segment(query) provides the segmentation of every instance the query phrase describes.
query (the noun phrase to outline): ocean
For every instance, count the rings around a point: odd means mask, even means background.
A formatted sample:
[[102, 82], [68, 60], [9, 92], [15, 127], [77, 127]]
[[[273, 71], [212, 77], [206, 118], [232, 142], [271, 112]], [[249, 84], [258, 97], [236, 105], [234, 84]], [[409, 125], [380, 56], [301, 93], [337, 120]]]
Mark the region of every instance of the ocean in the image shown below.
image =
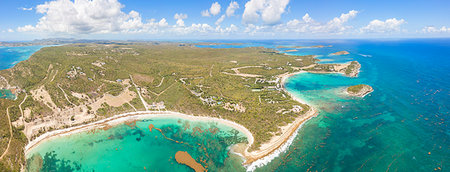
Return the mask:
[[[308, 54], [320, 55], [319, 59], [327, 59], [326, 62], [339, 63], [354, 60], [359, 61], [362, 66], [360, 75], [356, 78], [350, 78], [336, 74], [319, 74], [303, 73], [290, 78], [285, 85], [288, 91], [319, 109], [320, 115], [306, 123], [289, 149], [264, 167], [256, 171], [421, 171], [448, 170], [450, 163], [450, 131], [447, 123], [449, 119], [450, 89], [450, 39], [419, 39], [417, 40], [340, 40], [317, 42], [313, 44], [331, 44], [332, 48], [301, 49], [293, 54], [303, 55]], [[374, 92], [363, 98], [351, 98], [343, 94], [344, 87], [357, 84], [368, 84], [374, 88]], [[338, 56], [329, 56], [329, 53], [343, 50], [349, 51], [350, 55]]]
[[21, 61], [26, 60], [34, 53], [39, 50], [45, 46], [32, 46], [14, 47], [10, 47], [0, 46], [0, 70], [7, 69], [12, 67], [16, 64]]
[[[200, 47], [227, 48], [236, 48], [252, 46], [262, 46], [275, 49], [278, 45], [291, 46], [333, 45], [325, 48], [304, 48], [287, 54], [296, 55], [319, 55], [320, 63], [341, 63], [356, 60], [362, 64], [361, 72], [357, 78], [350, 78], [337, 74], [320, 74], [302, 73], [289, 78], [285, 86], [289, 92], [304, 100], [320, 111], [319, 115], [305, 123], [288, 149], [266, 165], [255, 171], [432, 171], [437, 170], [448, 171], [450, 160], [450, 131], [447, 123], [449, 119], [450, 85], [450, 39], [401, 39], [399, 40], [315, 40], [215, 41], [219, 42], [243, 42], [243, 45], [209, 45]], [[94, 133], [83, 133], [57, 138], [41, 144], [28, 155], [28, 161], [34, 162], [32, 156], [37, 152], [43, 157], [42, 168], [49, 169], [54, 168], [58, 171], [130, 171], [155, 171], [193, 171], [187, 167], [177, 164], [173, 157], [178, 150], [187, 151], [195, 160], [204, 160], [209, 157], [205, 164], [212, 171], [244, 171], [239, 157], [229, 153], [229, 146], [245, 139], [225, 126], [219, 135], [204, 131], [202, 135], [193, 135], [193, 130], [184, 130], [185, 122], [177, 119], [138, 121], [134, 128], [124, 124], [107, 130]], [[375, 91], [363, 98], [350, 98], [343, 93], [345, 87], [357, 84], [367, 84], [373, 87]], [[147, 130], [149, 122], [159, 127], [167, 137], [191, 145], [179, 144], [164, 138], [161, 133]], [[350, 52], [350, 55], [332, 56], [328, 54], [344, 50]], [[204, 129], [211, 128], [210, 124], [197, 122], [199, 127]], [[283, 51], [291, 48], [279, 48]]]

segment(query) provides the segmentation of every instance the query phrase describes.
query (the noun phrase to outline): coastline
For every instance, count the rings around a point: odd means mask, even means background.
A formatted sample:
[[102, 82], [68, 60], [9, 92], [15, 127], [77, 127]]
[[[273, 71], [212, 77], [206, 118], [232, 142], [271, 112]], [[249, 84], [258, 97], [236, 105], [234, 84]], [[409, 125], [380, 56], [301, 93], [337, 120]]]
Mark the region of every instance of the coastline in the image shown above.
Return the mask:
[[280, 78], [281, 89], [289, 95], [290, 95], [292, 99], [296, 101], [309, 106], [310, 108], [306, 113], [296, 118], [294, 122], [292, 122], [285, 126], [281, 127], [283, 132], [280, 136], [273, 136], [271, 140], [261, 145], [260, 149], [252, 152], [248, 152], [249, 144], [243, 153], [239, 152], [234, 152], [237, 154], [243, 156], [246, 160], [244, 163], [248, 171], [253, 171], [257, 168], [265, 165], [271, 161], [275, 158], [281, 153], [286, 151], [292, 143], [298, 133], [298, 130], [302, 127], [305, 122], [314, 117], [318, 115], [318, 111], [313, 107], [307, 103], [303, 100], [294, 96], [289, 92], [288, 92], [284, 86], [288, 78], [295, 75], [302, 73], [306, 73], [306, 71], [300, 71], [298, 72], [281, 74], [276, 77]]
[[40, 143], [55, 137], [59, 137], [105, 127], [106, 126], [114, 126], [130, 120], [137, 120], [153, 118], [178, 118], [195, 121], [218, 122], [236, 129], [243, 133], [247, 138], [248, 142], [243, 152], [232, 152], [244, 157], [245, 160], [243, 164], [247, 169], [247, 171], [252, 171], [261, 166], [265, 165], [276, 157], [282, 152], [286, 151], [291, 144], [301, 126], [307, 121], [318, 114], [317, 110], [308, 104], [303, 100], [295, 97], [284, 88], [284, 85], [287, 79], [292, 76], [297, 74], [307, 72], [305, 71], [298, 72], [282, 74], [282, 75], [277, 76], [281, 78], [282, 90], [291, 96], [292, 99], [303, 104], [307, 104], [310, 108], [306, 113], [296, 118], [294, 121], [287, 125], [282, 127], [282, 134], [278, 136], [274, 136], [267, 142], [262, 144], [259, 149], [251, 152], [247, 151], [254, 142], [254, 138], [251, 132], [243, 126], [235, 122], [225, 119], [213, 117], [189, 115], [177, 112], [169, 111], [142, 111], [126, 113], [117, 115], [91, 123], [53, 131], [45, 133], [28, 143], [25, 147], [24, 151], [26, 156]]

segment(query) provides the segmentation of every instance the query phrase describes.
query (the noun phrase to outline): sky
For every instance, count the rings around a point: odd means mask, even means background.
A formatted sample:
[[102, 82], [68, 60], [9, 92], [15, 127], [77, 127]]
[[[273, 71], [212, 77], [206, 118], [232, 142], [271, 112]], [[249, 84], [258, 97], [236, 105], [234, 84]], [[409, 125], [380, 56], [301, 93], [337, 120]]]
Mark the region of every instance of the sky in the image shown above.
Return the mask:
[[0, 41], [16, 41], [51, 38], [149, 40], [168, 39], [316, 39], [363, 38], [425, 38], [450, 37], [450, 0], [307, 0], [0, 0]]

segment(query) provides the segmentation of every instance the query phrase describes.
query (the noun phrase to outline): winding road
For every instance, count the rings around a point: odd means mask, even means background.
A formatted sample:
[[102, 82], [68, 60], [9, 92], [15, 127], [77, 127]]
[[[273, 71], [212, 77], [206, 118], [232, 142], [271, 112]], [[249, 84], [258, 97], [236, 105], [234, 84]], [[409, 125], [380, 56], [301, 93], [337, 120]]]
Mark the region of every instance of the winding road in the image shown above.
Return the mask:
[[12, 126], [9, 113], [9, 108], [11, 107], [8, 107], [6, 111], [7, 111], [7, 114], [9, 126], [10, 128], [9, 127], [10, 136], [7, 147], [3, 154], [0, 156], [0, 160], [3, 159], [3, 158], [7, 153], [10, 146], [11, 141], [13, 136], [12, 130]]

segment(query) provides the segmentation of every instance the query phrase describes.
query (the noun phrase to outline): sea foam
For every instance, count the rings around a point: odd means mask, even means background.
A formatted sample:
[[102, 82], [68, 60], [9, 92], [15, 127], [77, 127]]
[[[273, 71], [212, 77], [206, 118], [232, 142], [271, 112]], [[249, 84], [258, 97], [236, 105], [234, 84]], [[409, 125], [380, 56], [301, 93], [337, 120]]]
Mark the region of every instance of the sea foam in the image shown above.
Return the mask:
[[303, 122], [289, 138], [284, 144], [270, 154], [266, 156], [263, 158], [257, 160], [250, 164], [251, 165], [246, 166], [246, 168], [248, 172], [253, 171], [260, 167], [267, 165], [269, 163], [277, 157], [282, 153], [286, 152], [298, 134], [298, 132], [302, 127], [304, 124]]

